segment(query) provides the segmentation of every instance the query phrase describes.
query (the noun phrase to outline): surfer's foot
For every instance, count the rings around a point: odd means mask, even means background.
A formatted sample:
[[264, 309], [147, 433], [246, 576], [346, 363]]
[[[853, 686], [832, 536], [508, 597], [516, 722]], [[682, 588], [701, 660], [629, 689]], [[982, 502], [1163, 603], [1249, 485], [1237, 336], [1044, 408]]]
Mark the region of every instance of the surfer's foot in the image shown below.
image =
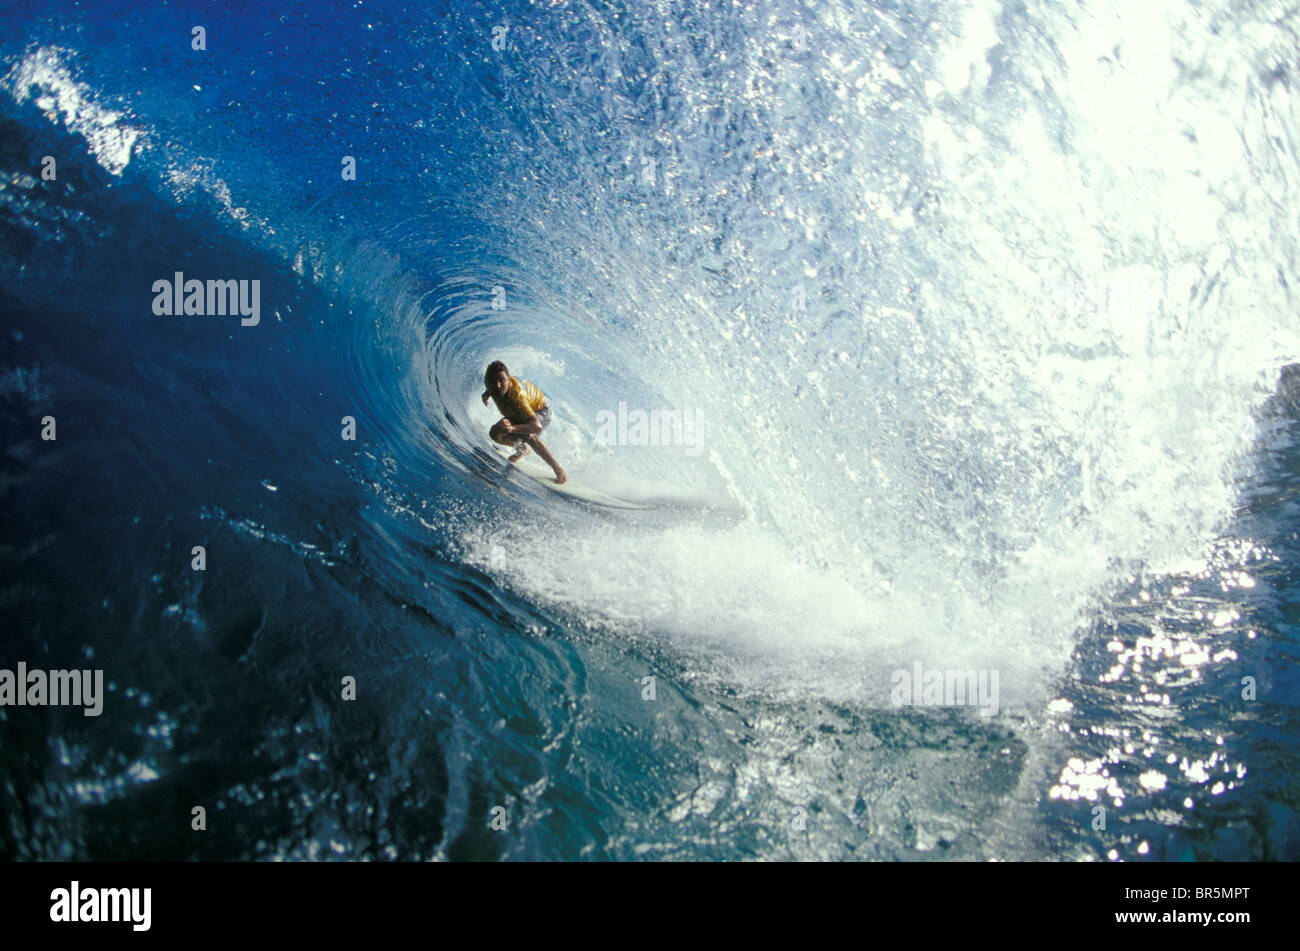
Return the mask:
[[513, 463], [517, 462], [520, 458], [529, 453], [530, 450], [525, 446], [518, 449], [513, 455], [508, 458], [508, 462]]
[[556, 480], [557, 484], [564, 484], [567, 480], [567, 475], [563, 469], [556, 468]]

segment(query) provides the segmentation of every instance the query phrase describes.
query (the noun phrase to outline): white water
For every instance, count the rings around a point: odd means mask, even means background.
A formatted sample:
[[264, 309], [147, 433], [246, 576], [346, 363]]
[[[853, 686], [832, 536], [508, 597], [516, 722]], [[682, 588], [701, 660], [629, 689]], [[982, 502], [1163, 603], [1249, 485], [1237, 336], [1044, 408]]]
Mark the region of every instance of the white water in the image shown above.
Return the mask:
[[[747, 514], [742, 524], [535, 526], [523, 519], [465, 530], [483, 565], [492, 544], [518, 554], [494, 569], [504, 583], [601, 626], [651, 631], [711, 670], [745, 684], [881, 702], [897, 666], [1000, 669], [1004, 704], [1043, 696], [1094, 601], [1133, 571], [1197, 559], [1229, 517], [1253, 435], [1252, 414], [1300, 343], [1285, 281], [1294, 281], [1296, 111], [1285, 82], [1267, 76], [1296, 53], [1269, 5], [1189, 8], [1185, 3], [1028, 4], [1024, 16], [983, 1], [915, 16], [819, 3], [802, 50], [790, 40], [795, 19], [753, 11], [698, 14], [688, 28], [647, 15], [636, 26], [644, 51], [601, 32], [601, 61], [572, 67], [572, 83], [603, 90], [604, 115], [566, 111], [559, 86], [549, 102], [574, 153], [527, 133], [505, 137], [534, 178], [513, 172], [513, 254], [529, 281], [530, 317], [479, 325], [466, 373], [500, 354], [561, 406], [552, 446], [572, 474], [614, 495], [678, 485], [697, 499], [724, 499]], [[596, 414], [624, 402], [701, 412], [707, 450], [694, 461], [676, 447], [597, 446]]]

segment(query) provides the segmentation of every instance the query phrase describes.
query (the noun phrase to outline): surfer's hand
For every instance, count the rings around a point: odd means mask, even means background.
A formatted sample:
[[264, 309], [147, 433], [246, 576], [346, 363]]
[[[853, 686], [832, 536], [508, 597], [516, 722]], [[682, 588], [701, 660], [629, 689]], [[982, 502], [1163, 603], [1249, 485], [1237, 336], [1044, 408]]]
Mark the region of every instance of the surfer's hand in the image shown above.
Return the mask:
[[489, 394], [485, 391], [481, 396], [483, 404], [486, 406], [489, 401]]
[[503, 417], [497, 425], [506, 433], [514, 433], [514, 426], [510, 421]]

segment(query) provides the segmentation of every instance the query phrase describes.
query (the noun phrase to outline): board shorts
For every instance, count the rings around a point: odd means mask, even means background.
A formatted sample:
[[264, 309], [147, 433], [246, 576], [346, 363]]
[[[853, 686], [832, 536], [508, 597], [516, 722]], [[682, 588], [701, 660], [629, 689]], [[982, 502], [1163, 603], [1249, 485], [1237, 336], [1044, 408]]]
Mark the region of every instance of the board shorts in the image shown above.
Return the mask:
[[[541, 425], [543, 432], [551, 421], [552, 415], [550, 407], [548, 403], [539, 410], [534, 413], [535, 417]], [[514, 443], [517, 448], [523, 448], [527, 445], [527, 441], [525, 437], [518, 437]]]

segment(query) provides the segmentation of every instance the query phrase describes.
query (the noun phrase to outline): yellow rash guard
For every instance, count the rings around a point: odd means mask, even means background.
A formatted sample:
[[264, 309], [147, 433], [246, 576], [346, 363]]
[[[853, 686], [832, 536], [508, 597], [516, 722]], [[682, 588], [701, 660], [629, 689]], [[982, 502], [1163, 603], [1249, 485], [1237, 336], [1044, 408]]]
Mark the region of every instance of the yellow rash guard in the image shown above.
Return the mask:
[[545, 396], [537, 387], [527, 381], [510, 376], [510, 390], [503, 396], [491, 395], [499, 412], [513, 424], [525, 423], [532, 419], [547, 403]]

